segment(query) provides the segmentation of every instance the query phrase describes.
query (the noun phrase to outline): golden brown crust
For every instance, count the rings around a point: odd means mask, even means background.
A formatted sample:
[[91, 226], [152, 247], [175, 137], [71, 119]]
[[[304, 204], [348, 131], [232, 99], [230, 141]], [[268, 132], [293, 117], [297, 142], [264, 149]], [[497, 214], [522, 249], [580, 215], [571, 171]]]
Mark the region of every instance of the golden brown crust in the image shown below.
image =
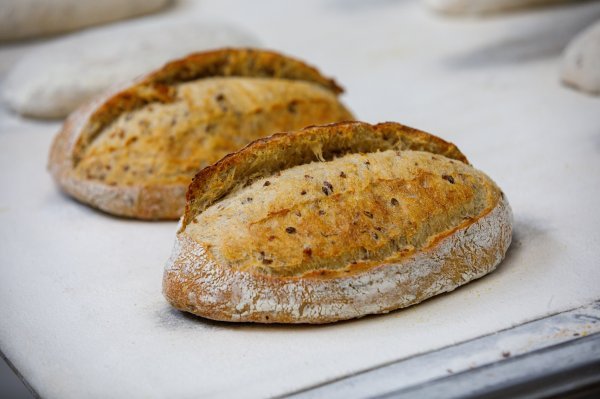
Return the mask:
[[466, 164], [427, 152], [386, 150], [361, 154], [348, 154], [330, 161], [299, 165], [255, 181], [226, 196], [195, 217], [184, 231], [199, 242], [209, 244], [219, 263], [236, 270], [268, 275], [330, 277], [353, 274], [384, 261], [388, 262], [426, 247], [430, 240], [471, 218], [476, 218], [491, 203], [497, 202], [498, 191], [485, 175]]
[[[224, 49], [203, 53], [192, 54], [183, 59], [169, 63], [160, 69], [138, 79], [133, 83], [114, 88], [83, 106], [68, 117], [62, 129], [55, 139], [49, 156], [49, 170], [61, 188], [79, 200], [116, 215], [146, 219], [177, 219], [182, 215], [185, 199], [181, 194], [186, 188], [189, 181], [182, 177], [178, 181], [154, 182], [141, 179], [135, 185], [112, 182], [103, 183], [81, 171], [74, 173], [90, 145], [100, 133], [117, 122], [121, 117], [154, 103], [159, 104], [170, 104], [178, 100], [176, 85], [205, 78], [224, 77], [272, 78], [293, 82], [308, 82], [332, 94], [332, 99], [325, 99], [321, 111], [317, 110], [313, 120], [310, 111], [295, 116], [295, 123], [290, 119], [278, 128], [267, 133], [287, 128], [305, 126], [300, 116], [315, 123], [333, 120], [353, 119], [351, 115], [334, 97], [343, 91], [333, 80], [323, 77], [316, 69], [297, 60], [267, 51], [248, 49]], [[329, 104], [336, 107], [325, 120], [317, 112], [323, 114]], [[219, 156], [238, 147], [222, 148]], [[268, 121], [268, 111], [263, 111]]]
[[140, 78], [135, 84], [110, 96], [89, 115], [86, 127], [79, 136], [74, 152], [75, 161], [82, 150], [102, 128], [112, 122], [121, 114], [132, 110], [151, 102], [169, 102], [174, 100], [172, 85], [177, 83], [211, 77], [263, 77], [292, 80], [300, 80], [315, 83], [337, 94], [343, 93], [343, 89], [332, 79], [326, 78], [319, 73], [317, 69], [297, 60], [270, 51], [251, 49], [221, 49], [213, 51], [192, 54], [182, 59], [170, 62], [158, 70]]
[[80, 134], [74, 149], [75, 162], [83, 149], [103, 127], [115, 120], [121, 114], [152, 102], [169, 102], [174, 100], [172, 85], [177, 83], [217, 76], [264, 77], [292, 80], [301, 80], [315, 83], [338, 94], [342, 93], [343, 89], [332, 79], [325, 78], [314, 68], [300, 61], [270, 51], [251, 49], [222, 49], [213, 51], [191, 54], [184, 58], [169, 63], [158, 70], [140, 78], [132, 85], [125, 90], [121, 90], [103, 100], [101, 105], [94, 107], [94, 112], [87, 117], [88, 121], [85, 128]]
[[265, 175], [273, 174], [279, 170], [320, 159], [328, 160], [348, 152], [366, 152], [385, 149], [426, 151], [463, 162], [468, 163], [467, 159], [456, 146], [428, 133], [394, 122], [390, 122], [373, 125], [362, 122], [340, 122], [322, 126], [307, 127], [292, 134], [278, 133], [266, 138], [257, 140], [237, 152], [228, 155], [215, 164], [199, 171], [190, 185], [187, 194], [187, 202], [182, 229], [199, 213], [215, 201], [224, 196], [237, 187], [243, 186], [253, 179]]
[[[163, 292], [168, 301], [178, 309], [216, 320], [273, 323], [323, 323], [381, 313], [418, 303], [434, 295], [452, 290], [495, 269], [503, 258], [511, 241], [512, 229], [512, 214], [505, 196], [488, 177], [471, 167], [456, 147], [428, 134], [391, 123], [373, 126], [356, 121], [311, 128], [258, 140], [199, 173], [188, 192], [188, 200], [200, 200], [192, 206], [188, 203], [185, 216], [192, 224], [182, 223], [171, 258], [166, 267], [163, 282]], [[252, 227], [264, 214], [273, 234], [300, 235], [301, 229], [286, 230], [287, 223], [279, 223], [273, 219], [289, 212], [298, 192], [303, 195], [302, 204], [310, 203], [309, 194], [300, 191], [304, 183], [294, 185], [308, 169], [315, 175], [319, 169], [338, 175], [340, 166], [344, 167], [350, 197], [368, 197], [377, 183], [391, 181], [382, 166], [393, 157], [392, 165], [399, 167], [418, 161], [412, 171], [399, 170], [400, 184], [386, 193], [396, 196], [406, 189], [404, 199], [422, 203], [425, 209], [407, 206], [405, 214], [388, 213], [384, 229], [390, 231], [399, 226], [410, 235], [410, 229], [427, 235], [416, 241], [393, 246], [396, 252], [382, 254], [368, 253], [365, 261], [353, 262], [349, 259], [334, 257], [354, 244], [353, 230], [362, 228], [334, 218], [348, 218], [342, 211], [354, 205], [345, 203], [333, 208], [335, 216], [327, 222], [338, 234], [326, 259], [338, 263], [320, 269], [311, 265], [286, 266], [296, 250], [285, 243], [262, 268], [260, 257], [252, 257], [257, 248], [267, 246], [270, 238], [253, 234]], [[309, 229], [317, 220], [303, 211], [296, 220], [308, 218], [301, 231], [308, 234], [300, 240], [307, 244], [319, 231]], [[251, 262], [241, 267], [230, 260], [226, 247], [233, 248], [233, 256], [240, 254]], [[326, 184], [320, 198], [316, 189], [314, 196], [319, 203], [333, 195]], [[231, 229], [231, 237], [226, 232], [225, 247], [219, 244], [219, 231]], [[243, 209], [247, 193], [253, 193], [252, 208]], [[432, 213], [433, 225], [425, 226], [429, 221], [422, 213]], [[454, 176], [442, 174], [448, 167], [455, 172]], [[321, 237], [315, 237], [319, 247], [326, 245]], [[420, 179], [428, 173], [438, 181]], [[363, 167], [363, 159], [371, 160], [368, 168]], [[442, 210], [437, 217], [433, 215], [436, 206]], [[368, 219], [377, 220], [377, 214], [367, 214]], [[411, 174], [418, 177], [413, 181], [404, 179]], [[358, 169], [348, 172], [353, 164]]]

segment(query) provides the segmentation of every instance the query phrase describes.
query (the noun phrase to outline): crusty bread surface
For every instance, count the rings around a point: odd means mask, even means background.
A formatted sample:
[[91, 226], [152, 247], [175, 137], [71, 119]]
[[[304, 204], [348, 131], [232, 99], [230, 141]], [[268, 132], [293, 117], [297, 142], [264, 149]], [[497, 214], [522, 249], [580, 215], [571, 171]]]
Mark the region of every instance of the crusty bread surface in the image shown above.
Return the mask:
[[199, 172], [188, 189], [186, 209], [172, 256], [165, 270], [163, 285], [165, 297], [176, 308], [216, 320], [279, 323], [323, 323], [386, 312], [420, 302], [434, 295], [451, 290], [492, 271], [503, 258], [511, 239], [512, 214], [504, 194], [489, 177], [472, 167], [455, 146], [429, 134], [395, 123], [373, 125], [357, 122], [348, 122], [308, 128], [259, 140]]
[[341, 88], [314, 69], [299, 61], [272, 52], [246, 49], [226, 49], [211, 52], [194, 54], [166, 65], [162, 68], [133, 82], [112, 90], [84, 106], [69, 117], [55, 140], [50, 154], [49, 169], [61, 188], [79, 200], [112, 214], [145, 219], [176, 219], [184, 212], [186, 188], [197, 171], [255, 139], [278, 131], [298, 129], [305, 126], [354, 119], [337, 98]]

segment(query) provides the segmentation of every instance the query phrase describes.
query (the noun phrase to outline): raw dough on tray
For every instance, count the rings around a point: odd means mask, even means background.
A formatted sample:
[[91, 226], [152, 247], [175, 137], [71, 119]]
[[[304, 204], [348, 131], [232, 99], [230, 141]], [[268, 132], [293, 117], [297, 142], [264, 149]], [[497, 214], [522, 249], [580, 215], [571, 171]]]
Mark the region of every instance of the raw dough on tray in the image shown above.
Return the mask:
[[65, 32], [75, 30], [89, 26], [106, 23], [121, 19], [128, 18], [160, 10], [168, 4], [171, 0], [50, 0], [5, 0], [0, 2], [0, 40], [16, 40]]
[[426, 4], [431, 8], [442, 13], [453, 14], [469, 14], [473, 15], [484, 14], [489, 14], [519, 9], [545, 5], [549, 4], [565, 2], [574, 0], [425, 0]]
[[226, 24], [194, 20], [171, 19], [167, 22], [154, 18], [99, 29], [60, 39], [27, 54], [14, 65], [5, 79], [2, 96], [10, 108], [23, 115], [44, 118], [61, 118], [67, 115], [81, 104], [111, 86], [128, 80], [159, 67], [169, 60], [185, 56], [189, 53], [227, 46], [257, 46], [257, 41], [249, 33]]
[[579, 90], [593, 94], [600, 95], [600, 20], [574, 38], [564, 51], [561, 68], [561, 78], [563, 82]]

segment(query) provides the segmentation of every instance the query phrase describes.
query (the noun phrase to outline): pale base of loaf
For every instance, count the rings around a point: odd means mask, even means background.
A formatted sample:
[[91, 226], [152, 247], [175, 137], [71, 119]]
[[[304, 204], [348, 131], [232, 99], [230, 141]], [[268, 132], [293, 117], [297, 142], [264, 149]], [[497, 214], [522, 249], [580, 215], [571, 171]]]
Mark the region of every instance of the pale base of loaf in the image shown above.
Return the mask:
[[102, 182], [88, 181], [83, 181], [73, 174], [69, 175], [65, 174], [60, 182], [62, 189], [80, 202], [91, 205], [109, 214], [146, 220], [175, 220], [183, 214], [185, 207], [184, 197], [188, 186], [184, 184], [175, 184], [159, 186], [110, 186]]
[[242, 322], [281, 323], [324, 323], [360, 317], [369, 314], [385, 313], [415, 304], [435, 295], [454, 290], [461, 285], [490, 273], [502, 260], [510, 244], [512, 235], [512, 211], [503, 195], [495, 207], [475, 221], [470, 221], [444, 237], [435, 240], [428, 246], [396, 263], [386, 264], [347, 277], [329, 278], [276, 277], [236, 271], [215, 263], [208, 250], [183, 232], [178, 234], [173, 254], [166, 267], [163, 284], [164, 295], [174, 307], [209, 319]]

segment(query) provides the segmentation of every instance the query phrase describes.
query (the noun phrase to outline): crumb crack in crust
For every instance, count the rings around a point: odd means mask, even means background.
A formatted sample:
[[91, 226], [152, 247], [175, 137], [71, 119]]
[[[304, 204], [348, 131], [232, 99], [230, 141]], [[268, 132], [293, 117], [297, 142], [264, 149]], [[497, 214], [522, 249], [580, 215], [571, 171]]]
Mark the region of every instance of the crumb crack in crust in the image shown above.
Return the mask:
[[[429, 134], [394, 123], [371, 125], [359, 122], [348, 122], [310, 128], [258, 140], [197, 174], [188, 191], [188, 203], [172, 256], [166, 266], [163, 283], [164, 296], [176, 308], [215, 320], [273, 323], [324, 323], [386, 312], [418, 303], [434, 295], [452, 290], [495, 269], [504, 257], [512, 237], [512, 213], [504, 195], [491, 179], [473, 168], [455, 146]], [[320, 233], [318, 219], [327, 217], [331, 230]], [[339, 205], [310, 207], [316, 203], [320, 205], [335, 198]], [[363, 208], [363, 204], [381, 203], [382, 207]], [[253, 230], [257, 223], [263, 223], [260, 234]], [[230, 206], [233, 217], [227, 217]], [[331, 243], [329, 234], [336, 235]]]

